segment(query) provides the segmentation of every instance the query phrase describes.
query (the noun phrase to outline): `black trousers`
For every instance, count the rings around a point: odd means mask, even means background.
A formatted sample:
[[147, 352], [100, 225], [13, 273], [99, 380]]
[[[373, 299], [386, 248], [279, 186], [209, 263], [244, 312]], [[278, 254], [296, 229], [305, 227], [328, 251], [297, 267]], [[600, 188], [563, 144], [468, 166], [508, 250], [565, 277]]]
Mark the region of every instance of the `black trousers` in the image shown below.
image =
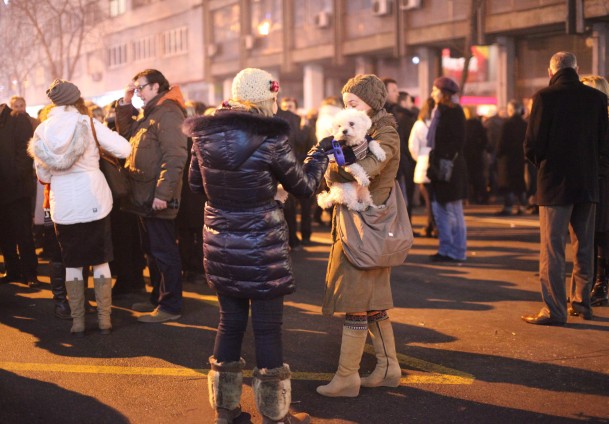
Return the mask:
[[10, 203], [1, 205], [0, 208], [0, 245], [4, 258], [7, 275], [16, 276], [20, 276], [27, 280], [33, 279], [37, 277], [37, 265], [38, 265], [33, 234], [32, 201], [31, 197], [23, 197]]

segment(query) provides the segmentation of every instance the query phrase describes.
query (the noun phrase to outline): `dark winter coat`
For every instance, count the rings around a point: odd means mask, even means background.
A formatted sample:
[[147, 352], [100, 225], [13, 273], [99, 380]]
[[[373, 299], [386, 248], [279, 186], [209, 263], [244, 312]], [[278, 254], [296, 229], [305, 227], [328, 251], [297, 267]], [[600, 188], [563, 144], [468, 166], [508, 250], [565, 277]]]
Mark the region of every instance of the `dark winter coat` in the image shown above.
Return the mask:
[[502, 128], [496, 154], [498, 175], [498, 184], [499, 188], [515, 193], [524, 193], [526, 189], [524, 174], [525, 170], [525, 159], [523, 149], [527, 126], [526, 121], [519, 115], [514, 115], [507, 120]]
[[456, 154], [452, 176], [450, 182], [432, 181], [432, 192], [435, 200], [442, 204], [467, 198], [468, 173], [463, 151], [465, 142], [465, 117], [462, 108], [457, 104], [450, 106], [440, 104], [438, 107], [441, 113], [436, 132], [433, 150], [434, 154], [441, 158], [450, 159], [454, 158]]
[[274, 198], [279, 182], [289, 192], [298, 196], [311, 196], [317, 189], [328, 163], [326, 155], [316, 150], [308, 156], [304, 164], [298, 162], [288, 142], [289, 126], [285, 120], [267, 117], [252, 113], [220, 110], [213, 116], [190, 118], [185, 125], [185, 132], [193, 136], [193, 154], [189, 174], [190, 188], [196, 192], [205, 192], [208, 199], [205, 208], [203, 239], [204, 249], [204, 264], [208, 284], [220, 294], [253, 299], [268, 299], [292, 293], [295, 289], [288, 249], [288, 230], [282, 211]]
[[[187, 139], [181, 130], [185, 115], [184, 101], [178, 87], [173, 87], [168, 91], [160, 94], [143, 108], [143, 115], [138, 118], [138, 111], [131, 105], [117, 106], [116, 111], [116, 122], [120, 135], [131, 141], [132, 151], [125, 164], [128, 171], [131, 192], [128, 205], [124, 205], [124, 209], [137, 215], [165, 219], [176, 219], [181, 196], [182, 174], [187, 158]], [[151, 210], [154, 197], [169, 202], [168, 208], [157, 211]]]
[[598, 178], [599, 172], [599, 155], [606, 155], [609, 147], [606, 138], [608, 122], [607, 109], [607, 97], [603, 93], [580, 82], [577, 72], [573, 68], [559, 70], [551, 79], [549, 86], [537, 92], [533, 98], [533, 105], [525, 139], [525, 151], [527, 159], [537, 166], [537, 201], [540, 206], [555, 206], [579, 203], [598, 202], [599, 198]]
[[417, 119], [417, 115], [413, 112], [407, 109], [403, 108], [396, 104], [390, 106], [385, 104], [385, 109], [394, 116], [397, 124], [397, 130], [400, 140], [400, 162], [398, 170], [398, 177], [402, 176], [412, 180], [416, 162], [411, 155], [408, 146], [408, 142], [412, 128]]
[[33, 129], [27, 116], [14, 112], [7, 104], [0, 104], [0, 204], [6, 205], [24, 197], [32, 197], [35, 192], [35, 177], [32, 158], [27, 153], [28, 140], [33, 136]]

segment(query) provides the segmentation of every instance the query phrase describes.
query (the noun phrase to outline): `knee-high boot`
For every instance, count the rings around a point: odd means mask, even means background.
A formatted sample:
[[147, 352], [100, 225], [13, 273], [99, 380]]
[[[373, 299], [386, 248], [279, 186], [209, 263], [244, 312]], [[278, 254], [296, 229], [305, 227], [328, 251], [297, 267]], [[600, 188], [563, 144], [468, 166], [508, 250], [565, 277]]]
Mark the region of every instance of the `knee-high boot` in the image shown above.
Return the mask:
[[209, 400], [216, 413], [215, 424], [232, 424], [236, 418], [241, 415], [240, 401], [242, 390], [242, 380], [243, 376], [242, 371], [245, 365], [245, 361], [241, 358], [238, 362], [225, 362], [219, 363], [212, 355], [209, 359], [212, 368], [208, 374], [208, 384]]
[[84, 280], [73, 279], [75, 280], [65, 282], [66, 287], [68, 294], [68, 298], [71, 310], [72, 320], [72, 325], [71, 332], [78, 336], [83, 336], [85, 331], [85, 320], [84, 297]]
[[256, 406], [263, 417], [263, 424], [310, 424], [310, 417], [307, 413], [290, 414], [289, 409], [291, 402], [291, 373], [288, 364], [285, 364], [281, 367], [270, 369], [261, 369], [255, 368], [253, 372], [253, 381], [252, 385], [254, 393]]
[[94, 278], [94, 289], [97, 306], [98, 320], [98, 324], [101, 334], [110, 334], [112, 328], [111, 319], [112, 295], [111, 297], [112, 285], [112, 279], [107, 277], [102, 276], [99, 278]]
[[601, 306], [609, 302], [609, 260], [599, 256], [597, 259], [597, 268], [595, 282], [591, 292], [591, 306]]
[[338, 368], [334, 376], [329, 384], [317, 387], [317, 392], [323, 396], [334, 397], [358, 397], [360, 388], [360, 377], [358, 372], [367, 336], [367, 328], [357, 329], [344, 325], [343, 330], [339, 362]]
[[389, 318], [379, 321], [369, 322], [369, 328], [377, 360], [376, 366], [372, 373], [367, 377], [361, 378], [361, 386], [366, 387], [377, 387], [381, 386], [394, 387], [399, 386], [402, 373], [397, 357], [393, 330]]
[[49, 266], [50, 270], [50, 281], [51, 289], [55, 306], [54, 307], [54, 312], [55, 316], [61, 319], [71, 319], [71, 312], [67, 297], [67, 292], [65, 284], [65, 268], [61, 262], [50, 262]]

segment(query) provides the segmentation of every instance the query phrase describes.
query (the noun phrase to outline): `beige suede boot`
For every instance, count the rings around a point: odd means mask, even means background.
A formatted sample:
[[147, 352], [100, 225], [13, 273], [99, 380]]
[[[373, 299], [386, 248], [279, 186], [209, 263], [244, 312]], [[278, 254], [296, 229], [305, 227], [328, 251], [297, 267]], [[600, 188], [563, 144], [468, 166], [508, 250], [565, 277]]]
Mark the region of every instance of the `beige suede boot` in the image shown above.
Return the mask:
[[361, 378], [361, 387], [377, 387], [382, 386], [391, 387], [395, 387], [399, 386], [402, 375], [400, 365], [397, 359], [393, 329], [389, 318], [383, 320], [369, 323], [369, 328], [377, 360], [376, 366], [373, 372], [367, 377]]
[[285, 364], [281, 367], [270, 369], [254, 369], [252, 385], [257, 408], [263, 417], [263, 424], [310, 424], [310, 417], [307, 413], [290, 414], [289, 409], [291, 402], [291, 373], [288, 364]]
[[71, 311], [72, 323], [71, 333], [72, 333], [78, 336], [84, 336], [85, 328], [85, 319], [84, 296], [84, 281], [75, 279], [74, 280], [65, 282], [67, 293], [68, 291], [68, 299]]
[[241, 415], [240, 401], [242, 390], [242, 371], [245, 365], [245, 361], [241, 358], [239, 362], [227, 362], [219, 363], [212, 355], [209, 359], [212, 368], [208, 374], [208, 385], [209, 399], [211, 406], [215, 409], [216, 413], [215, 424], [232, 424], [236, 418]]
[[112, 290], [112, 279], [102, 276], [99, 278], [94, 278], [94, 289], [97, 306], [98, 322], [100, 333], [105, 335], [110, 334], [112, 329], [111, 318], [112, 298], [111, 294]]
[[358, 372], [367, 336], [367, 330], [355, 329], [343, 325], [343, 330], [340, 355], [338, 369], [330, 383], [326, 385], [317, 387], [317, 392], [323, 396], [334, 397], [358, 397], [360, 388], [360, 377]]

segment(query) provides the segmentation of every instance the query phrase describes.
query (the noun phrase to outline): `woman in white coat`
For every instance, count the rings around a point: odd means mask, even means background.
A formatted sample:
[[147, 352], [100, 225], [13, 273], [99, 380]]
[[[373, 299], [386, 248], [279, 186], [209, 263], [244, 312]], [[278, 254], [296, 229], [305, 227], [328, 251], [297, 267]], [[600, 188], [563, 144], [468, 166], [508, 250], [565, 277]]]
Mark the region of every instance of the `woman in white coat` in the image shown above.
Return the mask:
[[429, 188], [430, 181], [427, 175], [429, 153], [431, 148], [428, 144], [427, 136], [430, 123], [431, 123], [431, 114], [435, 106], [435, 102], [432, 98], [428, 98], [422, 106], [418, 118], [411, 131], [408, 144], [411, 155], [416, 162], [413, 181], [419, 185], [420, 192], [424, 199], [426, 208], [427, 224], [424, 231], [425, 237], [431, 237], [435, 231], [435, 224], [431, 207], [431, 203], [429, 193]]
[[97, 121], [92, 120], [78, 88], [70, 82], [58, 79], [53, 82], [47, 91], [48, 96], [54, 105], [46, 120], [37, 127], [28, 149], [34, 160], [37, 176], [42, 183], [50, 183], [50, 210], [66, 271], [66, 284], [73, 321], [71, 332], [77, 335], [84, 335], [85, 321], [83, 266], [93, 265], [94, 286], [98, 312], [99, 328], [102, 334], [109, 334], [111, 330], [111, 290], [112, 282], [109, 263], [113, 258], [109, 214], [112, 208], [112, 194], [104, 176], [99, 168], [99, 150], [93, 134], [93, 126], [101, 147], [116, 157], [126, 158], [132, 150], [129, 142]]

